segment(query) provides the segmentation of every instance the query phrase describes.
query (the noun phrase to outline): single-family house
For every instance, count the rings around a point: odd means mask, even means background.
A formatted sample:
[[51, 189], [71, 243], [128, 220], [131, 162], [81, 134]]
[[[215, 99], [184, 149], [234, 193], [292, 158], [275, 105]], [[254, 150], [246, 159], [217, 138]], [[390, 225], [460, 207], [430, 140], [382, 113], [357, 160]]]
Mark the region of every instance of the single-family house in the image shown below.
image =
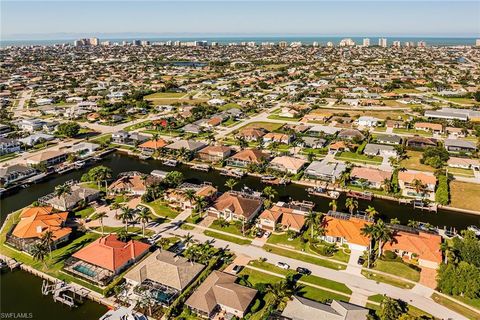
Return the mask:
[[36, 165], [44, 165], [48, 167], [64, 162], [67, 158], [68, 154], [63, 151], [59, 150], [47, 150], [34, 155], [30, 157], [26, 158], [26, 163], [33, 166]]
[[389, 145], [385, 145], [372, 143], [368, 143], [365, 147], [363, 151], [364, 155], [374, 156], [378, 156], [390, 158], [391, 157], [397, 157], [397, 152], [393, 146]]
[[101, 193], [99, 190], [82, 186], [77, 184], [73, 184], [69, 192], [60, 196], [56, 196], [51, 194], [42, 200], [42, 201], [58, 210], [67, 211], [72, 210], [80, 201], [84, 201], [87, 203], [95, 200], [99, 198]]
[[144, 154], [151, 155], [158, 150], [164, 147], [168, 144], [165, 140], [160, 138], [161, 139], [154, 139], [146, 141], [140, 144], [138, 147], [141, 151]]
[[21, 149], [21, 143], [19, 140], [15, 139], [6, 138], [0, 137], [0, 155], [2, 155], [20, 151]]
[[401, 137], [397, 135], [383, 134], [380, 134], [375, 137], [376, 142], [377, 142], [381, 144], [394, 145], [400, 145], [402, 142], [402, 137]]
[[417, 136], [412, 136], [414, 137], [407, 138], [406, 145], [408, 147], [418, 149], [424, 149], [428, 147], [436, 147], [437, 145], [436, 141], [433, 139], [425, 137]]
[[33, 168], [23, 165], [19, 164], [15, 164], [5, 167], [0, 167], [0, 186], [6, 187], [7, 186], [23, 180], [36, 174], [37, 171]]
[[240, 167], [244, 168], [251, 164], [260, 164], [263, 160], [268, 160], [269, 156], [268, 154], [261, 151], [257, 149], [246, 149], [241, 151], [240, 151], [227, 159], [227, 165], [231, 166]]
[[310, 320], [314, 319], [323, 320], [364, 320], [368, 319], [369, 309], [350, 303], [337, 300], [332, 300], [332, 303], [326, 304], [311, 300], [298, 296], [294, 295], [292, 299], [288, 301], [286, 306], [281, 315], [283, 320]]
[[301, 231], [305, 224], [305, 216], [308, 215], [308, 210], [282, 202], [277, 202], [274, 206], [269, 209], [264, 210], [259, 216], [259, 223], [258, 225], [261, 229], [269, 231], [276, 231], [280, 227], [285, 230], [293, 230], [297, 232]]
[[324, 161], [314, 161], [304, 170], [304, 176], [311, 179], [316, 179], [330, 182], [334, 182], [339, 179], [342, 174], [347, 168], [345, 164], [337, 162], [331, 163]]
[[392, 176], [392, 172], [383, 170], [365, 167], [355, 167], [351, 170], [350, 175], [351, 183], [365, 187], [380, 189], [385, 185], [386, 181], [390, 182]]
[[305, 160], [298, 158], [287, 156], [278, 156], [280, 157], [276, 157], [270, 161], [269, 166], [272, 169], [284, 172], [291, 174], [296, 174], [302, 170], [307, 163]]
[[257, 141], [262, 138], [262, 137], [268, 133], [268, 130], [267, 130], [263, 128], [247, 128], [240, 130], [238, 134], [235, 136], [238, 138], [242, 138], [246, 141]]
[[186, 150], [194, 153], [198, 151], [206, 146], [206, 144], [200, 141], [192, 140], [178, 140], [164, 147], [167, 149], [173, 151]]
[[208, 215], [220, 219], [220, 218], [229, 221], [251, 221], [259, 212], [263, 205], [263, 200], [261, 197], [233, 191], [230, 191], [223, 194], [215, 200], [212, 206], [207, 211]]
[[435, 189], [437, 181], [436, 177], [432, 173], [422, 172], [417, 172], [408, 170], [406, 171], [400, 171], [398, 174], [398, 180], [400, 188], [404, 196], [426, 198], [434, 201], [435, 195]]
[[415, 122], [414, 129], [416, 130], [420, 130], [428, 132], [436, 133], [440, 134], [443, 133], [443, 127], [441, 124], [424, 122], [417, 122], [416, 124]]
[[199, 160], [207, 162], [216, 163], [222, 161], [230, 156], [235, 152], [232, 148], [225, 146], [217, 145], [219, 146], [208, 146], [202, 149], [198, 152], [197, 156]]
[[277, 142], [275, 143], [289, 144], [294, 138], [294, 136], [289, 134], [279, 133], [272, 132], [265, 134], [263, 137], [263, 141], [266, 143]]
[[448, 161], [447, 160], [447, 165], [450, 167], [456, 168], [469, 169], [480, 170], [480, 162], [478, 159], [466, 158], [450, 157]]
[[359, 126], [368, 127], [373, 127], [377, 126], [380, 121], [381, 123], [381, 120], [377, 118], [369, 116], [362, 116], [357, 119], [357, 123]]
[[475, 143], [472, 142], [467, 140], [453, 139], [445, 139], [444, 144], [445, 148], [448, 152], [457, 153], [473, 153], [477, 151], [477, 147]]
[[373, 223], [372, 220], [365, 216], [352, 215], [333, 211], [329, 211], [324, 217], [322, 225], [326, 233], [321, 238], [321, 239], [330, 243], [336, 243], [340, 245], [346, 244], [351, 250], [362, 251], [367, 250], [370, 244], [370, 239], [360, 231], [366, 226]]

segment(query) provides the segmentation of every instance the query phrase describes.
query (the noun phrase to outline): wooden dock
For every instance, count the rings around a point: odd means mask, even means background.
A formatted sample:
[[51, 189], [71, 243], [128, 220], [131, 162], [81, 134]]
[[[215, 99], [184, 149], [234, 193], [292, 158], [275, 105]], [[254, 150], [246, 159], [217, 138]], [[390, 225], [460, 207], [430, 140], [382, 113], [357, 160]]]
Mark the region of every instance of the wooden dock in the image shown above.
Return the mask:
[[11, 270], [13, 270], [17, 268], [18, 267], [20, 267], [21, 263], [12, 258], [2, 255], [0, 255], [0, 260], [5, 263], [7, 267]]

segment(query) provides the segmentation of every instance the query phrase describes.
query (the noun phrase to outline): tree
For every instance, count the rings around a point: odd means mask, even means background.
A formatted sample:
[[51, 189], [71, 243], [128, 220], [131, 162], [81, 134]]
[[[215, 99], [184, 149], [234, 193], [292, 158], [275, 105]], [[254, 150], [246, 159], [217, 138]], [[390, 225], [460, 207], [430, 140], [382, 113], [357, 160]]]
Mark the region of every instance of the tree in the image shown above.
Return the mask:
[[169, 243], [170, 245], [170, 243], [169, 239], [163, 237], [158, 240], [158, 244], [160, 248], [160, 249], [164, 249]]
[[372, 254], [373, 241], [375, 237], [375, 226], [372, 224], [365, 224], [365, 226], [361, 228], [361, 234], [369, 238], [370, 243], [369, 246], [368, 264], [368, 268], [370, 268], [370, 261]]
[[395, 320], [399, 318], [400, 316], [406, 312], [406, 304], [402, 303], [398, 300], [393, 299], [385, 295], [380, 305], [380, 309], [378, 313], [380, 320]]
[[80, 129], [80, 125], [78, 123], [74, 122], [68, 122], [64, 123], [61, 123], [57, 128], [57, 133], [62, 136], [71, 137], [69, 138], [74, 137], [78, 134]]
[[417, 193], [419, 193], [424, 190], [425, 190], [426, 187], [421, 180], [417, 179], [415, 179], [412, 181], [412, 185], [415, 189]]
[[188, 248], [190, 245], [194, 243], [194, 241], [193, 236], [189, 233], [184, 237], [183, 241], [182, 241], [186, 248]]
[[46, 264], [45, 259], [48, 253], [48, 250], [46, 246], [42, 243], [37, 243], [33, 245], [31, 252], [32, 255], [34, 260], [41, 261], [43, 264], [46, 269]]
[[129, 239], [129, 235], [127, 230], [121, 229], [123, 230], [120, 230], [117, 234], [117, 238], [121, 241], [125, 242]]
[[138, 212], [137, 217], [137, 221], [139, 221], [142, 225], [142, 236], [145, 237], [145, 229], [146, 225], [150, 220], [150, 211], [148, 208], [144, 207]]
[[106, 218], [107, 214], [106, 212], [100, 212], [95, 215], [95, 219], [100, 221], [101, 227], [101, 231], [103, 237], [104, 234], [104, 227], [103, 220], [105, 216]]
[[[98, 166], [89, 170], [88, 174], [92, 180], [97, 182], [99, 187], [100, 187], [100, 183], [105, 181], [106, 185], [107, 180], [112, 178], [112, 174], [113, 174], [111, 169], [105, 166]], [[107, 189], [107, 186], [105, 185], [105, 189]]]
[[229, 179], [225, 182], [225, 186], [231, 190], [229, 191], [232, 191], [234, 187], [238, 184], [238, 180], [230, 178], [231, 179]]
[[337, 211], [337, 201], [334, 199], [332, 199], [329, 203], [329, 207], [330, 207], [332, 211]]
[[59, 185], [55, 187], [54, 193], [58, 198], [58, 199], [62, 198], [63, 200], [63, 207], [66, 211], [68, 209], [67, 207], [66, 200], [66, 196], [71, 194], [72, 191], [70, 185], [64, 184], [63, 185]]
[[383, 222], [380, 218], [374, 226], [375, 230], [374, 235], [376, 239], [378, 242], [378, 257], [380, 257], [382, 253], [382, 248], [384, 243], [389, 241], [393, 239], [393, 234], [389, 227]]
[[177, 187], [183, 182], [184, 178], [183, 174], [180, 172], [176, 171], [172, 171], [168, 173], [163, 181], [166, 185], [173, 188]]
[[45, 245], [48, 249], [49, 253], [50, 256], [51, 254], [51, 248], [54, 242], [53, 236], [53, 232], [50, 230], [48, 230], [44, 232], [41, 237], [41, 243]]
[[372, 206], [368, 206], [368, 207], [365, 211], [370, 218], [374, 218], [378, 213], [378, 211]]
[[314, 230], [318, 228], [321, 222], [321, 215], [316, 212], [312, 211], [311, 210], [305, 218], [305, 224], [310, 230], [311, 234], [310, 235], [312, 240], [314, 237]]
[[133, 221], [134, 214], [133, 209], [130, 208], [126, 206], [122, 206], [121, 209], [120, 213], [117, 216], [117, 218], [121, 220], [125, 225], [125, 231], [128, 231], [128, 224], [132, 219]]
[[358, 208], [358, 201], [353, 198], [347, 198], [345, 204], [346, 207], [349, 211], [352, 216], [354, 209]]
[[269, 207], [271, 206], [273, 198], [274, 199], [278, 193], [273, 187], [269, 186], [268, 186], [264, 188], [262, 193], [267, 197], [268, 201], [266, 206]]
[[186, 189], [184, 192], [184, 194], [187, 200], [192, 204], [196, 198], [196, 191], [192, 189]]

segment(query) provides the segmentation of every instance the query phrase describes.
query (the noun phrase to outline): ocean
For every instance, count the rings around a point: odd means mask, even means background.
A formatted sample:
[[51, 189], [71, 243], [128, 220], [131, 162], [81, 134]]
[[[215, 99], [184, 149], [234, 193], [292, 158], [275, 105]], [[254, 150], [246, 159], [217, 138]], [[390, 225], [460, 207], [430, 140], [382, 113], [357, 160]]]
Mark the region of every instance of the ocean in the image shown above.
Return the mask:
[[[155, 37], [121, 38], [100, 38], [100, 41], [108, 41], [121, 43], [123, 41], [131, 42], [134, 40], [146, 40], [152, 42], [180, 41], [184, 42], [199, 41], [217, 42], [221, 44], [248, 42], [252, 41], [258, 44], [265, 42], [272, 42], [277, 43], [280, 41], [294, 42], [299, 41], [305, 44], [311, 44], [316, 41], [321, 45], [325, 45], [329, 42], [333, 42], [336, 46], [344, 38], [350, 38], [354, 40], [356, 44], [362, 44], [363, 38], [370, 38], [370, 44], [374, 45], [378, 44], [379, 36], [363, 37], [333, 36], [295, 36], [289, 35], [287, 36], [215, 36], [177, 37], [173, 36]], [[390, 45], [395, 41], [401, 41], [402, 45], [407, 41], [416, 43], [422, 41], [426, 42], [427, 46], [474, 46], [477, 38], [467, 37], [406, 37], [393, 36], [387, 37], [388, 45]], [[39, 45], [44, 46], [69, 43], [73, 44], [74, 39], [59, 39], [55, 40], [0, 40], [0, 47], [15, 46], [26, 46]]]

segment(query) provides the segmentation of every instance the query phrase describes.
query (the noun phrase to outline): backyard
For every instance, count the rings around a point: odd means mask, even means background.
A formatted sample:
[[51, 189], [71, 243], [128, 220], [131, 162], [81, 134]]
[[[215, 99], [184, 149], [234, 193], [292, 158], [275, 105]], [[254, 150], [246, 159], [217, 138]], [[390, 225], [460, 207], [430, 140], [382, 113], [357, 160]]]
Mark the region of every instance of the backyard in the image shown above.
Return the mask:
[[[477, 210], [480, 206], [480, 197], [478, 196], [480, 193], [480, 185], [471, 183], [456, 181], [455, 180], [450, 182], [450, 205], [453, 207], [465, 209], [470, 210]], [[466, 198], [469, 201], [465, 201]]]
[[422, 158], [423, 153], [419, 151], [413, 151], [409, 150], [406, 154], [406, 158], [400, 162], [400, 166], [405, 168], [414, 170], [423, 171], [434, 172], [434, 168], [420, 163], [420, 159]]

